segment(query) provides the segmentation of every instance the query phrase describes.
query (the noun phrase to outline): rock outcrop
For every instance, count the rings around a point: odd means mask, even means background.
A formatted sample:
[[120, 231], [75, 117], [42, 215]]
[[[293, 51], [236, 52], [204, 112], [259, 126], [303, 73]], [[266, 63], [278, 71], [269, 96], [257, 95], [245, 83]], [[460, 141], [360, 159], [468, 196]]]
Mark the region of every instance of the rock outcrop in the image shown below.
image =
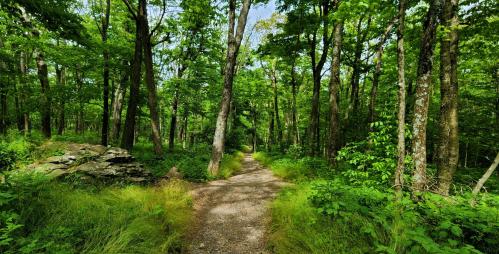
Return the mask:
[[135, 159], [127, 150], [115, 147], [108, 149], [102, 145], [79, 144], [69, 144], [66, 149], [64, 155], [48, 157], [37, 164], [28, 165], [28, 169], [39, 171], [52, 176], [57, 177], [67, 174], [74, 173], [83, 173], [87, 178], [109, 181], [149, 182], [153, 180], [152, 174], [142, 164], [135, 162]]

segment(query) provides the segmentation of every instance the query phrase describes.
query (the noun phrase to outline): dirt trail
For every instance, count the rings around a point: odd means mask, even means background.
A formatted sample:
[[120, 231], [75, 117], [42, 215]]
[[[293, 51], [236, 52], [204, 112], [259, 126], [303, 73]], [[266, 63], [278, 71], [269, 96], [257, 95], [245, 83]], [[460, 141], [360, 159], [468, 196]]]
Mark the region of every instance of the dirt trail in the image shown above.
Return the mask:
[[273, 199], [285, 183], [273, 175], [270, 169], [260, 166], [260, 163], [254, 160], [249, 153], [246, 153], [242, 169], [229, 179], [215, 181], [205, 184], [192, 184], [193, 207], [195, 214], [195, 225], [190, 234], [191, 244], [182, 252], [189, 253], [264, 253], [267, 241], [266, 237], [269, 229], [270, 216], [268, 202]]

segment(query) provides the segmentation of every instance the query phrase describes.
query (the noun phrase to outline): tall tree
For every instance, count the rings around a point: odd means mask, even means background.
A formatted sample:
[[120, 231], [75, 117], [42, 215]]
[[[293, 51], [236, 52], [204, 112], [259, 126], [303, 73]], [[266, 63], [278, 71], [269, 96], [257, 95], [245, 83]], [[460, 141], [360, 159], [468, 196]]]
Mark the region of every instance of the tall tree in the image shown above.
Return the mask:
[[105, 11], [103, 9], [103, 0], [100, 0], [100, 10], [99, 14], [100, 22], [100, 26], [96, 16], [96, 21], [97, 27], [101, 35], [101, 38], [104, 45], [103, 56], [104, 65], [103, 78], [103, 103], [102, 126], [102, 130], [101, 143], [104, 147], [108, 145], [109, 119], [109, 53], [107, 49], [107, 40], [109, 23], [111, 4], [111, 0], [106, 0], [106, 4]]
[[429, 7], [426, 17], [423, 24], [423, 29], [419, 57], [414, 107], [412, 123], [413, 138], [412, 145], [412, 157], [415, 165], [415, 169], [412, 176], [413, 180], [412, 187], [418, 192], [425, 190], [427, 186], [426, 171], [427, 155], [426, 146], [427, 120], [431, 81], [433, 66], [433, 59], [436, 42], [436, 34], [440, 19], [440, 15], [442, 11], [445, 0], [432, 0]]
[[448, 194], [452, 180], [458, 164], [459, 155], [458, 100], [458, 84], [457, 71], [458, 49], [458, 32], [457, 27], [459, 24], [459, 0], [447, 0], [443, 10], [441, 19], [442, 25], [442, 29], [448, 31], [445, 36], [442, 37], [441, 41], [440, 84], [441, 100], [439, 118], [439, 136], [436, 161], [438, 178], [436, 187], [438, 192], [444, 194]]
[[[341, 139], [340, 141], [340, 136], [339, 109], [339, 87], [341, 82], [340, 75], [341, 54], [342, 38], [344, 22], [343, 20], [338, 20], [334, 26], [333, 41], [332, 57], [331, 66], [331, 75], [329, 89], [329, 110], [330, 114], [329, 129], [329, 135], [328, 158], [329, 165], [333, 165], [340, 149]], [[338, 0], [336, 0], [334, 4], [338, 5]]]
[[218, 173], [223, 155], [227, 121], [231, 99], [234, 74], [236, 60], [243, 36], [247, 20], [248, 15], [252, 0], [244, 0], [240, 12], [237, 24], [237, 28], [235, 31], [235, 18], [236, 0], [230, 0], [229, 5], [229, 24], [227, 46], [227, 50], [224, 81], [223, 86], [222, 100], [221, 101], [215, 131], [211, 156], [208, 168], [209, 172], [214, 175]]
[[[153, 141], [154, 151], [156, 155], [162, 155], [163, 151], [161, 137], [159, 116], [157, 106], [156, 85], [154, 79], [154, 72], [153, 65], [152, 50], [151, 37], [157, 27], [153, 29], [151, 33], [149, 31], [149, 27], [147, 13], [147, 0], [139, 0], [139, 6], [144, 6], [143, 10], [138, 17], [142, 26], [141, 30], [143, 39], [144, 57], [146, 73], [146, 79], [148, 94], [148, 99], [150, 112], [151, 126], [151, 132]], [[165, 6], [165, 1], [163, 1], [163, 14], [164, 16]], [[163, 17], [163, 15], [158, 24], [159, 25]]]
[[[384, 32], [379, 43], [378, 50], [378, 55], [376, 63], [376, 69], [373, 76], [373, 86], [371, 92], [371, 98], [369, 108], [369, 115], [368, 120], [369, 128], [369, 132], [373, 132], [374, 130], [374, 126], [373, 126], [375, 114], [375, 103], [377, 92], [379, 82], [379, 78], [381, 74], [381, 64], [383, 53], [383, 45], [389, 32], [397, 18], [393, 17], [390, 22], [389, 25]], [[371, 138], [370, 140], [369, 138], [369, 145], [372, 141]]]
[[396, 194], [395, 199], [400, 199], [402, 196], [403, 174], [405, 165], [405, 92], [405, 62], [404, 39], [405, 20], [406, 0], [399, 0], [398, 28], [397, 33], [397, 55], [398, 77], [398, 113], [397, 117], [398, 121], [398, 139], [397, 164], [395, 174], [395, 190]]
[[134, 143], [136, 116], [138, 107], [140, 83], [141, 77], [141, 72], [143, 43], [141, 19], [138, 16], [144, 13], [146, 7], [142, 1], [139, 2], [139, 7], [135, 14], [135, 10], [127, 0], [123, 0], [136, 23], [134, 58], [133, 60], [131, 77], [130, 94], [128, 102], [127, 112], [125, 122], [122, 138], [121, 147], [129, 150], [133, 148]]

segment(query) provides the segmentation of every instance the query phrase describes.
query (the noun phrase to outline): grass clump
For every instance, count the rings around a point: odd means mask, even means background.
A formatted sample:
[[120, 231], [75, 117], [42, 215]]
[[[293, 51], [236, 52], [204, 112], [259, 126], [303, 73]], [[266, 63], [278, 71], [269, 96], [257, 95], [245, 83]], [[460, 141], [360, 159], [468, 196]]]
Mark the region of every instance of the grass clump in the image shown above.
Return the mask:
[[276, 159], [274, 158], [269, 156], [268, 157], [266, 153], [262, 152], [257, 152], [252, 154], [253, 159], [257, 160], [257, 161], [261, 162], [262, 166], [267, 167]]
[[187, 192], [187, 183], [180, 181], [173, 181], [160, 186], [144, 187], [131, 185], [124, 188], [106, 187], [101, 189], [91, 188], [75, 188], [74, 184], [49, 183], [43, 176], [18, 173], [17, 176], [9, 176], [1, 187], [2, 197], [10, 197], [2, 201], [0, 221], [2, 236], [0, 240], [0, 253], [165, 253], [180, 252], [181, 244], [181, 236], [191, 222], [191, 202]]
[[242, 168], [242, 163], [244, 160], [244, 155], [242, 152], [238, 151], [232, 154], [227, 154], [223, 157], [220, 170], [215, 178], [220, 179], [227, 179], [231, 176], [236, 172]]
[[[368, 220], [357, 213], [351, 215], [347, 218], [333, 217], [317, 212], [317, 208], [313, 205], [310, 199], [311, 191], [311, 185], [308, 183], [294, 186], [286, 187], [281, 192], [276, 200], [272, 203], [273, 213], [272, 232], [270, 236], [271, 241], [270, 248], [277, 253], [374, 253], [377, 247], [372, 244], [373, 238], [364, 236], [360, 232], [363, 227], [368, 224]], [[376, 227], [375, 231], [381, 236], [382, 230]]]

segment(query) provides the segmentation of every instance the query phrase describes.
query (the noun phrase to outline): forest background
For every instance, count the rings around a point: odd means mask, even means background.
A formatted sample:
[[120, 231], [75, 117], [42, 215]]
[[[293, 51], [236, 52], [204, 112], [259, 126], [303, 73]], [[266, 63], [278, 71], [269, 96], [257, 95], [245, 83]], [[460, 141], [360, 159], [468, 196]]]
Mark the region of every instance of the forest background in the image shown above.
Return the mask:
[[[168, 198], [151, 191], [151, 187], [107, 186], [92, 187], [75, 176], [66, 179], [67, 185], [59, 186], [40, 176], [11, 174], [29, 164], [59, 153], [64, 142], [91, 143], [126, 148], [159, 179], [176, 165], [189, 181], [204, 181], [228, 177], [237, 169], [238, 149], [249, 144], [255, 157], [279, 175], [299, 184], [285, 190], [274, 204], [272, 249], [285, 252], [369, 252], [374, 250], [397, 253], [494, 252], [499, 244], [498, 177], [493, 174], [499, 160], [497, 141], [499, 125], [499, 4], [495, 1], [467, 0], [395, 1], [311, 0], [283, 0], [272, 2], [277, 11], [267, 19], [247, 22], [248, 10], [269, 3], [251, 0], [222, 2], [209, 1], [111, 0], [68, 1], [56, 0], [5, 0], [0, 3], [0, 130], [2, 136], [0, 165], [6, 177], [2, 187], [2, 252], [121, 252], [138, 241], [137, 251], [180, 251], [182, 233], [187, 229], [189, 204], [184, 182], [163, 187]], [[103, 209], [124, 205], [116, 193], [149, 200], [143, 208], [124, 215], [120, 228], [129, 230], [128, 238], [112, 230], [112, 224], [100, 227], [95, 218], [75, 226], [83, 202], [101, 202], [90, 205]], [[132, 216], [138, 225], [148, 220], [149, 229], [128, 227]], [[186, 217], [172, 219], [179, 206], [186, 211]], [[101, 195], [93, 201], [83, 198], [93, 193]], [[160, 203], [162, 199], [177, 200], [176, 205]], [[167, 221], [171, 224], [156, 228], [157, 221]], [[63, 206], [59, 200], [65, 200], [75, 207]], [[66, 218], [53, 218], [57, 211]], [[101, 240], [104, 233], [109, 234], [108, 241]]]

